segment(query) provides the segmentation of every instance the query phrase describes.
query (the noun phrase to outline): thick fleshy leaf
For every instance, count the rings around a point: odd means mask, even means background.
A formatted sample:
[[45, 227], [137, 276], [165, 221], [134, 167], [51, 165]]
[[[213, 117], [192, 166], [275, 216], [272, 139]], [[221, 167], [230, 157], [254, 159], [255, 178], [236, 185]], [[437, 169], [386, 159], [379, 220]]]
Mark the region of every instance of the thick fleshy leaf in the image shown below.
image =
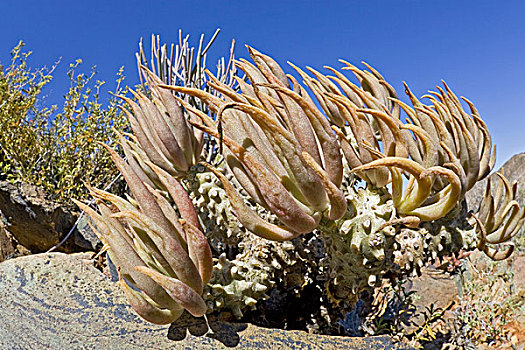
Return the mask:
[[157, 303], [161, 307], [170, 309], [178, 307], [176, 302], [161, 288], [151, 279], [143, 275], [136, 272], [135, 267], [145, 265], [143, 261], [136, 252], [133, 247], [129, 245], [128, 241], [116, 230], [112, 230], [110, 226], [105, 221], [101, 216], [88, 206], [78, 201], [74, 201], [81, 209], [89, 215], [94, 222], [97, 228], [108, 242], [113, 252], [113, 260], [120, 269], [121, 273], [127, 278], [129, 277], [137, 287], [143, 291]]
[[211, 94], [201, 90], [197, 89], [178, 86], [166, 85], [159, 85], [160, 88], [171, 90], [181, 93], [187, 94], [196, 97], [200, 99], [209, 106], [212, 111], [217, 112], [223, 102], [217, 97]]
[[203, 284], [206, 284], [210, 279], [212, 275], [213, 265], [212, 253], [208, 242], [202, 231], [190, 223], [184, 220], [180, 220], [182, 226], [186, 233], [188, 248], [188, 253], [195, 266], [198, 268]]
[[147, 163], [155, 172], [175, 203], [177, 208], [180, 213], [182, 218], [187, 221], [200, 230], [202, 229], [196, 212], [192, 202], [188, 195], [186, 191], [178, 180], [172, 177], [166, 172], [152, 163], [148, 162]]
[[[177, 140], [171, 130], [168, 124], [161, 114], [159, 110], [152, 101], [141, 93], [136, 93], [145, 117], [147, 118], [146, 122], [150, 128], [150, 132], [155, 143], [158, 143], [160, 149], [164, 155], [174, 166], [178, 170], [183, 171], [187, 171], [189, 166], [185, 152], [180, 146], [178, 141], [183, 142], [183, 140]], [[190, 156], [192, 152], [190, 139], [189, 137], [185, 142], [188, 148], [187, 152]], [[183, 119], [183, 127], [187, 127]]]
[[124, 152], [126, 158], [130, 166], [137, 175], [141, 180], [141, 181], [150, 185], [154, 186], [153, 180], [151, 179], [140, 165], [140, 164], [137, 160], [134, 155], [131, 147], [128, 140], [125, 139], [118, 131], [114, 130], [119, 138], [119, 142]]
[[402, 122], [384, 112], [370, 109], [356, 109], [357, 112], [366, 113], [373, 116], [378, 119], [378, 124], [381, 125], [383, 122], [390, 131], [390, 136], [381, 126], [380, 131], [382, 136], [383, 152], [386, 156], [394, 156], [408, 158], [408, 151], [405, 145], [405, 138], [401, 131]]
[[488, 246], [485, 246], [483, 252], [493, 260], [496, 261], [500, 261], [505, 260], [511, 256], [514, 251], [515, 247], [512, 243], [508, 244], [505, 244], [500, 247], [496, 248]]
[[184, 310], [185, 309], [181, 307], [170, 309], [162, 309], [152, 304], [152, 300], [148, 301], [146, 296], [140, 292], [133, 290], [122, 278], [117, 284], [123, 291], [128, 301], [135, 312], [147, 321], [153, 323], [153, 324], [164, 325], [170, 324], [180, 317]]
[[[299, 148], [292, 135], [269, 116], [265, 111], [248, 105], [240, 104], [232, 104], [231, 107], [237, 109], [250, 115], [257, 123], [275, 142], [272, 146], [282, 154], [285, 159], [284, 163], [289, 167], [290, 175], [301, 191], [308, 202], [308, 206], [317, 211], [325, 211], [327, 204], [327, 199], [325, 191], [319, 178], [315, 172], [306, 164]], [[246, 155], [247, 162], [251, 156], [251, 154], [242, 152]], [[230, 148], [236, 155], [239, 159], [239, 152]], [[258, 175], [252, 173], [252, 177]], [[260, 192], [264, 195], [264, 190]]]
[[303, 110], [309, 119], [313, 129], [319, 141], [323, 154], [323, 166], [329, 175], [331, 180], [336, 186], [340, 186], [342, 179], [342, 159], [337, 140], [326, 118], [317, 109], [312, 103], [295, 92], [291, 90], [277, 86], [272, 85], [271, 88], [283, 93], [294, 100]]
[[[524, 209], [520, 210], [519, 204], [515, 201], [511, 201], [505, 208], [501, 214], [502, 219], [497, 226], [489, 228], [486, 228], [489, 233], [486, 238], [487, 242], [492, 244], [496, 244], [505, 242], [511, 239], [517, 232], [521, 227], [520, 223], [523, 223], [524, 215]], [[506, 219], [504, 224], [502, 220]]]
[[141, 273], [149, 277], [159, 284], [165, 291], [185, 309], [191, 314], [196, 317], [201, 317], [206, 313], [207, 307], [204, 301], [199, 294], [197, 294], [194, 290], [184, 283], [179, 280], [178, 279], [166, 276], [152, 269], [143, 266], [139, 266], [135, 269]]
[[[108, 146], [104, 145], [104, 146], [110, 153], [113, 161], [124, 177], [130, 189], [142, 212], [145, 213], [154, 221], [166, 232], [173, 233], [174, 229], [171, 223], [167, 219], [152, 194], [148, 190], [144, 184], [131, 168], [115, 151]], [[175, 236], [181, 244], [180, 238], [175, 235]]]
[[195, 161], [194, 157], [199, 155], [195, 155], [195, 140], [191, 139], [196, 137], [192, 132], [191, 127], [187, 122], [181, 107], [177, 103], [175, 98], [170, 91], [163, 88], [158, 87], [163, 83], [158, 77], [144, 67], [142, 69], [146, 70], [153, 81], [151, 87], [157, 92], [162, 103], [166, 109], [169, 118], [166, 122], [177, 143], [177, 144], [184, 153], [187, 164], [190, 164]]
[[[358, 158], [361, 165], [368, 163], [375, 159], [370, 150], [363, 146], [367, 144], [376, 150], [380, 150], [379, 145], [373, 129], [367, 117], [362, 113], [357, 112], [357, 108], [350, 100], [343, 97], [331, 94], [327, 96], [333, 99], [334, 102], [348, 111], [348, 116], [347, 120], [349, 124], [358, 147], [353, 151]], [[365, 174], [361, 174], [364, 180], [377, 187], [384, 187], [388, 182], [388, 170], [383, 168], [378, 168], [369, 171]], [[352, 155], [348, 146], [354, 148], [354, 146], [348, 145], [342, 145], [342, 150], [353, 168], [356, 165], [353, 165]], [[341, 134], [337, 135], [341, 138]]]
[[166, 197], [164, 193], [146, 184], [148, 190], [154, 197], [157, 203], [166, 217], [173, 227], [173, 230], [176, 236], [178, 241], [184, 243], [185, 239], [184, 232], [182, 227], [178, 221], [180, 217], [170, 202]]
[[217, 176], [222, 183], [230, 201], [233, 210], [242, 225], [251, 232], [265, 239], [277, 241], [283, 241], [290, 240], [300, 235], [300, 233], [289, 229], [266, 222], [254, 212], [245, 204], [243, 199], [227, 178], [219, 171], [209, 164], [203, 163], [209, 169]]
[[136, 212], [121, 212], [113, 214], [114, 217], [119, 217], [126, 218], [133, 221], [138, 226], [149, 234], [155, 235], [161, 238], [162, 242], [159, 248], [167, 261], [177, 276], [181, 281], [195, 290], [196, 292], [201, 293], [203, 287], [201, 278], [196, 266], [191, 260], [187, 252], [183, 248], [180, 243], [153, 221], [145, 215], [141, 215]]
[[482, 251], [493, 260], [498, 261], [507, 259], [513, 252], [515, 248], [514, 244], [510, 243], [504, 244], [494, 247], [487, 245], [487, 239], [486, 241], [487, 233], [484, 225], [481, 221], [476, 214], [471, 214], [477, 224], [476, 227], [480, 235], [479, 236], [478, 249]]
[[436, 220], [443, 217], [451, 211], [457, 204], [461, 196], [461, 184], [457, 175], [453, 171], [440, 167], [434, 167], [427, 169], [420, 174], [420, 177], [428, 177], [435, 174], [446, 177], [450, 184], [442, 190], [443, 196], [438, 196], [439, 198], [435, 203], [417, 208], [405, 214], [417, 216], [424, 221], [429, 221]]
[[248, 49], [252, 58], [257, 64], [257, 59], [261, 61], [268, 67], [271, 72], [278, 80], [284, 87], [289, 87], [289, 84], [286, 75], [282, 69], [272, 58], [268, 56], [263, 54], [251, 47], [247, 46]]
[[[316, 227], [318, 222], [311, 217], [305, 210], [308, 208], [303, 207], [295, 200], [281, 183], [265, 166], [258, 162], [255, 158], [245, 151], [243, 147], [226, 137], [224, 137], [224, 143], [244, 165], [257, 185], [260, 192], [268, 206], [269, 210], [273, 213], [286, 225], [295, 232], [304, 233], [310, 232]], [[214, 136], [217, 136], [215, 131], [208, 129], [203, 129], [207, 132]]]
[[[395, 157], [388, 157], [379, 159], [352, 170], [352, 172], [363, 171], [380, 167], [388, 167], [393, 178], [393, 197], [398, 199], [399, 201], [396, 207], [400, 213], [408, 213], [421, 205], [428, 197], [432, 188], [432, 180], [428, 177], [420, 177], [421, 173], [425, 170], [422, 166], [415, 162], [405, 158]], [[400, 169], [409, 173], [417, 183], [416, 187], [401, 197], [399, 193], [402, 186], [403, 180], [399, 173], [396, 169]]]
[[156, 134], [152, 132], [151, 127], [148, 126], [147, 119], [139, 105], [134, 100], [122, 96], [118, 96], [132, 107], [133, 113], [132, 115], [126, 108], [120, 107], [122, 111], [124, 111], [127, 116], [133, 131], [133, 132], [142, 148], [150, 160], [162, 167], [168, 171], [175, 171], [172, 164], [166, 157], [165, 155], [167, 151]]
[[327, 213], [327, 217], [331, 220], [336, 220], [340, 218], [345, 214], [347, 206], [346, 199], [344, 193], [337, 187], [330, 180], [328, 175], [317, 162], [312, 158], [308, 152], [303, 152], [303, 156], [312, 169], [317, 173], [323, 183], [329, 199], [330, 206]]
[[415, 125], [411, 124], [406, 124], [399, 127], [402, 129], [409, 130], [413, 132], [416, 137], [420, 140], [423, 145], [423, 152], [419, 152], [423, 154], [423, 158], [420, 163], [423, 167], [428, 168], [437, 165], [439, 160], [438, 147], [437, 140], [432, 140], [431, 135], [421, 128]]

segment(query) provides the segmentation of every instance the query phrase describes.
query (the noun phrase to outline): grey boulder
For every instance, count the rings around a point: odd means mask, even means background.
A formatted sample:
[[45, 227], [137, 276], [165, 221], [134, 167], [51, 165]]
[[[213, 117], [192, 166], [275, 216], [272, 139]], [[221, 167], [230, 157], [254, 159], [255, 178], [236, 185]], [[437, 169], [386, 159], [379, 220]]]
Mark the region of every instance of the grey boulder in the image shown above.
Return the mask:
[[404, 347], [395, 345], [388, 337], [350, 338], [312, 335], [299, 331], [287, 331], [262, 328], [242, 323], [227, 323], [212, 319], [184, 317], [170, 326], [158, 326], [147, 323], [138, 317], [129, 307], [123, 294], [115, 284], [89, 263], [90, 254], [67, 255], [62, 253], [50, 253], [22, 257], [0, 262], [0, 349], [219, 349], [223, 348], [252, 349], [399, 349]]

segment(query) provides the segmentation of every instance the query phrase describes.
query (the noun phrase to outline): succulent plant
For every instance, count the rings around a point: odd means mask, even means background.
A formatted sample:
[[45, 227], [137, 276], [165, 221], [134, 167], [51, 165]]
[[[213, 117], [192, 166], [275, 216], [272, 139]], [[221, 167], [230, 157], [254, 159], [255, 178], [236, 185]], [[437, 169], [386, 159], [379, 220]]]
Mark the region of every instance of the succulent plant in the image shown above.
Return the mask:
[[[383, 278], [394, 279], [417, 273], [426, 263], [463, 250], [481, 249], [493, 259], [505, 259], [514, 249], [508, 242], [524, 223], [525, 211], [516, 201], [516, 189], [500, 174], [501, 183], [493, 195], [490, 181], [477, 215], [466, 208], [465, 193], [491, 172], [495, 161], [490, 135], [473, 103], [463, 98], [471, 112], [465, 111], [460, 100], [446, 84], [425, 96], [431, 103], [426, 106], [404, 85], [412, 106], [405, 104], [377, 70], [365, 64], [369, 70], [361, 70], [345, 61], [341, 61], [357, 78], [356, 84], [340, 71], [327, 67], [334, 75], [325, 75], [309, 67], [308, 73], [291, 64], [303, 81], [303, 85], [268, 56], [248, 47], [253, 63], [242, 59], [219, 64], [217, 77], [206, 69], [202, 37], [194, 64], [187, 40], [181, 41], [175, 59], [154, 39], [152, 63], [147, 67], [142, 45], [138, 58], [140, 73], [147, 91], [134, 93], [135, 100], [125, 99], [132, 111], [125, 110], [134, 134], [119, 135], [126, 161], [110, 150], [112, 157], [128, 182], [132, 196], [126, 200], [92, 188], [100, 213], [82, 205], [92, 217], [111, 257], [121, 268], [121, 285], [137, 312], [150, 321], [164, 323], [179, 316], [183, 309], [200, 316], [208, 310], [228, 309], [239, 318], [278, 285], [298, 292], [316, 276], [324, 282], [325, 298], [342, 312], [354, 306], [360, 292], [378, 286]], [[313, 232], [323, 244], [312, 249], [302, 238]], [[306, 90], [312, 91], [320, 109]]]
[[[212, 77], [209, 85], [223, 94], [224, 100], [202, 90], [180, 87], [170, 87], [174, 90], [200, 98], [217, 115], [218, 121], [214, 121], [202, 112], [181, 101], [186, 109], [204, 122], [206, 126], [194, 125], [223, 142], [227, 147], [226, 162], [235, 179], [257, 204], [273, 213], [285, 226], [279, 226], [260, 219], [246, 204], [228, 179], [214, 167], [207, 165], [212, 172], [221, 180], [239, 221], [250, 231], [264, 238], [275, 240], [288, 240], [315, 229], [323, 217], [333, 220], [340, 218], [346, 210], [346, 201], [340, 188], [343, 169], [341, 156], [336, 139], [327, 120], [316, 108], [312, 102], [286, 87], [288, 83], [280, 67], [269, 57], [250, 49], [252, 55], [258, 63], [259, 69], [245, 61], [236, 63], [252, 83], [252, 90], [243, 82], [240, 89], [247, 92], [240, 94]], [[277, 71], [274, 75], [270, 67]], [[218, 129], [223, 129], [222, 135]], [[266, 71], [259, 68], [266, 67]]]
[[523, 226], [525, 219], [525, 208], [521, 208], [517, 200], [517, 181], [511, 185], [507, 179], [500, 173], [495, 173], [499, 181], [498, 186], [494, 195], [491, 190], [491, 178], [487, 183], [484, 197], [476, 214], [471, 214], [474, 220], [479, 234], [478, 248], [494, 260], [503, 260], [509, 257], [514, 250], [514, 245], [509, 243], [510, 239], [516, 235]]
[[[402, 276], [418, 272], [421, 266], [439, 257], [479, 247], [494, 258], [502, 257], [485, 247], [482, 225], [495, 230], [490, 242], [502, 243], [510, 238], [520, 226], [524, 211], [514, 202], [501, 204], [496, 229], [485, 221], [472, 222], [465, 206], [464, 195], [477, 182], [489, 174], [495, 162], [490, 135], [476, 108], [465, 98], [471, 112], [465, 112], [460, 101], [447, 85], [426, 95], [432, 104], [426, 106], [404, 85], [413, 107], [399, 100], [395, 91], [376, 70], [367, 65], [370, 71], [361, 70], [343, 60], [345, 67], [353, 72], [361, 86], [354, 84], [342, 73], [328, 66], [335, 76], [326, 76], [310, 68], [313, 78], [299, 68], [292, 65], [315, 96], [324, 113], [318, 110], [306, 91], [293, 76], [285, 74], [273, 59], [248, 47], [254, 65], [245, 60], [235, 62], [247, 79], [239, 82], [240, 92], [220, 83], [210, 74], [210, 86], [223, 95], [219, 96], [198, 89], [174, 86], [169, 89], [198, 98], [208, 106], [215, 119], [180, 100], [185, 109], [206, 124], [193, 124], [226, 146], [225, 157], [231, 179], [211, 165], [205, 164], [221, 181], [237, 218], [247, 230], [267, 239], [284, 241], [315, 230], [325, 238], [327, 258], [331, 278], [326, 288], [334, 300], [355, 300], [360, 291], [377, 285], [382, 277]], [[277, 223], [263, 219], [240, 193], [246, 193], [257, 206], [278, 219]], [[355, 175], [366, 181], [366, 187], [360, 187]], [[402, 110], [406, 113], [405, 123], [401, 117]]]
[[148, 83], [153, 99], [149, 98], [139, 91], [133, 93], [138, 103], [126, 97], [122, 97], [132, 108], [133, 114], [125, 108], [121, 108], [127, 115], [134, 134], [129, 136], [130, 140], [121, 137], [120, 142], [124, 149], [128, 161], [142, 179], [150, 185], [160, 184], [159, 180], [154, 171], [146, 164], [147, 160], [160, 167], [171, 176], [179, 178], [188, 172], [190, 168], [198, 162], [203, 144], [203, 134], [198, 130], [194, 131], [192, 126], [187, 121], [181, 108], [172, 94], [168, 91], [159, 87], [161, 80], [146, 68], [141, 69], [147, 73]]
[[133, 199], [127, 200], [101, 190], [91, 189], [93, 195], [97, 200], [97, 204], [100, 214], [85, 204], [77, 202], [80, 208], [89, 214], [95, 225], [95, 231], [105, 245], [109, 255], [119, 270], [119, 283], [132, 307], [140, 316], [151, 322], [161, 324], [171, 323], [180, 316], [185, 309], [195, 316], [203, 316], [208, 308], [201, 296], [204, 286], [210, 279], [213, 265], [211, 251], [207, 241], [200, 229], [200, 225], [188, 195], [174, 178], [166, 176], [161, 169], [150, 163], [151, 168], [156, 170], [160, 180], [175, 203], [178, 213], [169, 201], [166, 194], [142, 181], [132, 167], [128, 164], [112, 149], [108, 148], [116, 165], [122, 173], [133, 195]]
[[[131, 107], [131, 111], [121, 106], [129, 121], [134, 134], [117, 134], [126, 158], [122, 158], [113, 150], [106, 147], [116, 165], [125, 179], [132, 195], [125, 199], [94, 188], [89, 188], [96, 201], [98, 212], [83, 203], [75, 203], [91, 217], [95, 231], [105, 245], [108, 254], [119, 270], [119, 284], [134, 310], [142, 317], [151, 322], [161, 324], [171, 323], [186, 310], [195, 316], [203, 316], [208, 308], [202, 297], [203, 289], [212, 276], [213, 263], [211, 249], [201, 229], [201, 225], [190, 198], [179, 179], [186, 176], [198, 161], [203, 147], [203, 134], [189, 124], [173, 93], [159, 86], [173, 78], [171, 74], [179, 75], [192, 70], [182, 67], [174, 69], [161, 59], [157, 69], [170, 67], [158, 76], [140, 62], [143, 53], [142, 48], [139, 60], [139, 71], [146, 84], [145, 91], [132, 92], [134, 99], [119, 96]], [[189, 63], [187, 42], [175, 61]], [[195, 73], [188, 78], [194, 87]], [[197, 60], [201, 63], [202, 58], [199, 53]]]

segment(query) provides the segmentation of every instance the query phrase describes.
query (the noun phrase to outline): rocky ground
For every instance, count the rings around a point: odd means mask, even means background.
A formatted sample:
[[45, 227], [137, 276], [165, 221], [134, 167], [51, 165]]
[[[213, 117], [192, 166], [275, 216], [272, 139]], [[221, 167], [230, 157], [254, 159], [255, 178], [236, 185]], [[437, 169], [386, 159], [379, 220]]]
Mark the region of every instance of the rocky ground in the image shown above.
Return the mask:
[[410, 347], [395, 343], [388, 337], [357, 338], [310, 335], [303, 332], [260, 328], [248, 324], [223, 322], [214, 318], [198, 319], [185, 316], [169, 327], [152, 325], [139, 318], [129, 307], [123, 294], [112, 281], [93, 266], [92, 254], [74, 254], [52, 253], [32, 255], [9, 260], [0, 264], [0, 349], [201, 349], [217, 349], [234, 347], [238, 349], [310, 349], [314, 350], [345, 349], [406, 349]]
[[[417, 329], [421, 334], [412, 338], [411, 343], [415, 344], [415, 340], [419, 340], [419, 345], [426, 349], [510, 349], [524, 349], [525, 345], [525, 252], [519, 252], [506, 261], [500, 262], [493, 262], [482, 253], [477, 251], [472, 253], [449, 273], [435, 268], [426, 268], [421, 277], [412, 280], [409, 284], [408, 290], [414, 291], [415, 314], [411, 319], [412, 325], [406, 329]], [[430, 306], [434, 311], [435, 319], [431, 320]]]

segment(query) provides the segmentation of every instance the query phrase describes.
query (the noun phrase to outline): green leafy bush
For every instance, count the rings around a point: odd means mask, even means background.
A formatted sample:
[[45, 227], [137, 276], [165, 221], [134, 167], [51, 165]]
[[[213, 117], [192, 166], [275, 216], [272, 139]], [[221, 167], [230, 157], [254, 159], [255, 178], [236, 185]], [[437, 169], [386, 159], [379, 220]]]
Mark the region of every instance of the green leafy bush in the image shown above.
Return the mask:
[[[116, 147], [116, 138], [111, 127], [121, 130], [126, 128], [126, 119], [118, 108], [119, 100], [113, 96], [108, 102], [107, 107], [100, 102], [100, 90], [104, 82], [95, 79], [95, 66], [86, 74], [77, 72], [82, 62], [80, 59], [70, 65], [67, 73], [70, 80], [70, 87], [65, 96], [64, 104], [60, 109], [56, 106], [47, 107], [43, 105], [43, 88], [51, 81], [54, 68], [31, 69], [28, 65], [28, 59], [31, 53], [23, 50], [24, 43], [20, 42], [11, 52], [12, 59], [9, 65], [5, 66], [0, 65], [0, 179], [12, 182], [24, 181], [42, 188], [56, 201], [68, 204], [71, 198], [82, 199], [87, 192], [82, 182], [88, 182], [95, 186], [105, 187], [118, 175], [118, 171], [99, 142]], [[115, 94], [122, 94], [123, 68], [117, 74]]]

